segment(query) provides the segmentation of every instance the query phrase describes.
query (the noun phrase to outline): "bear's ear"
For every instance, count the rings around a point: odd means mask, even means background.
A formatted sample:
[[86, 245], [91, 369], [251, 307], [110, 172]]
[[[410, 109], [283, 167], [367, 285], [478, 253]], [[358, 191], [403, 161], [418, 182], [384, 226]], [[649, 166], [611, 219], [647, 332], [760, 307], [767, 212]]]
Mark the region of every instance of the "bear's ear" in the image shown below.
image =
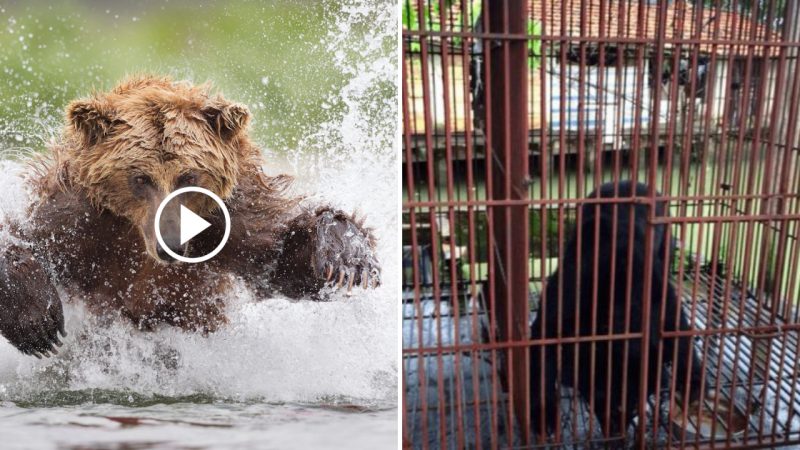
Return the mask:
[[97, 144], [110, 133], [114, 120], [114, 112], [104, 101], [95, 98], [91, 99], [82, 99], [71, 102], [67, 108], [67, 117], [68, 125], [72, 127], [75, 133], [84, 141], [85, 145], [90, 146]]
[[245, 130], [249, 121], [250, 114], [246, 106], [239, 104], [226, 102], [223, 100], [211, 100], [201, 109], [212, 130], [224, 141], [229, 141], [238, 135], [241, 131]]

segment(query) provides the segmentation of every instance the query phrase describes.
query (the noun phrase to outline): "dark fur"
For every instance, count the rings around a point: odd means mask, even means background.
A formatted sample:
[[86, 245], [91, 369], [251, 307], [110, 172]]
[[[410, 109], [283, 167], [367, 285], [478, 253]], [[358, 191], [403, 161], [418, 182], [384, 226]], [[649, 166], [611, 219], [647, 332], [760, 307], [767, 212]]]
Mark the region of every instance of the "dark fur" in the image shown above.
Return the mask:
[[[545, 338], [558, 337], [559, 313], [559, 273], [562, 277], [561, 337], [619, 334], [626, 333], [626, 287], [630, 284], [630, 322], [627, 332], [641, 333], [646, 259], [644, 251], [648, 206], [641, 204], [625, 204], [615, 207], [610, 204], [587, 204], [582, 207], [582, 221], [565, 246], [558, 269], [548, 280], [540, 311], [532, 327], [532, 339], [542, 338], [542, 323], [546, 326]], [[594, 371], [591, 367], [592, 343], [561, 345], [562, 370], [557, 374], [557, 345], [544, 346], [544, 367], [540, 366], [543, 346], [532, 347], [531, 354], [532, 424], [536, 432], [553, 433], [559, 418], [559, 384], [574, 388], [588, 404], [593, 393], [594, 411], [607, 437], [621, 437], [634, 418], [639, 405], [642, 356], [641, 339], [602, 341], [595, 344]], [[666, 330], [689, 330], [689, 325], [670, 282], [663, 277], [665, 263], [671, 251], [671, 246], [667, 241], [667, 225], [656, 225], [653, 230], [652, 283], [650, 296], [652, 300], [650, 322], [644, 329], [649, 335], [649, 366], [646, 392], [651, 396], [656, 388], [656, 375], [664, 372], [657, 365], [659, 344], [663, 345], [664, 363], [671, 361], [676, 339], [660, 339], [662, 300], [666, 302], [664, 326]], [[699, 359], [691, 350], [689, 338], [677, 339], [678, 350], [677, 365], [674, 369], [679, 394], [683, 392], [687, 375], [690, 376], [690, 399], [698, 398], [701, 379]], [[603, 184], [589, 198], [647, 196], [646, 185], [620, 182], [616, 194], [614, 183]], [[596, 323], [592, 322], [593, 288], [595, 280], [597, 286]], [[631, 236], [633, 244], [632, 272], [630, 279], [627, 273]], [[662, 202], [656, 205], [656, 216], [667, 216], [666, 205]], [[581, 265], [577, 266], [578, 232], [581, 238]], [[599, 261], [597, 277], [592, 273], [595, 259]], [[595, 222], [599, 223], [599, 239], [595, 238]], [[538, 429], [542, 415], [546, 429]], [[627, 389], [623, 392], [623, 380], [627, 376]], [[612, 229], [615, 218], [617, 226], [615, 237]], [[577, 362], [578, 380], [573, 374]], [[581, 317], [576, 329], [576, 314]], [[625, 357], [626, 341], [628, 346], [627, 361]], [[690, 360], [692, 364], [691, 376], [688, 371]], [[575, 362], [576, 346], [579, 356]], [[615, 283], [611, 293], [611, 279]]]

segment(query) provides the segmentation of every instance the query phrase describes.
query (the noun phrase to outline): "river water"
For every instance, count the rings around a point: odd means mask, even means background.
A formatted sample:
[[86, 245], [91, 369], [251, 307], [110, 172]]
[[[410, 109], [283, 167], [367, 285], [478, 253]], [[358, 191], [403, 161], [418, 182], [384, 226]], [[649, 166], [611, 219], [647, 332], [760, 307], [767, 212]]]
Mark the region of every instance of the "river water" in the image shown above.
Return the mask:
[[[344, 447], [351, 448], [387, 448], [397, 446], [397, 367], [396, 282], [389, 276], [381, 287], [372, 291], [356, 291], [352, 297], [334, 296], [330, 302], [294, 301], [283, 298], [260, 299], [238, 285], [228, 303], [229, 325], [208, 337], [168, 327], [144, 334], [124, 320], [105, 324], [86, 311], [79, 299], [64, 298], [67, 336], [58, 356], [41, 360], [23, 355], [0, 337], [0, 448], [131, 449], [306, 448]], [[30, 200], [23, 178], [27, 169], [23, 163], [0, 161], [0, 220], [23, 220]], [[378, 245], [385, 273], [395, 271], [394, 242], [384, 242]], [[391, 220], [375, 219], [378, 236], [391, 235]], [[345, 171], [360, 169], [343, 166]]]
[[125, 406], [106, 403], [85, 403], [71, 406], [21, 407], [9, 402], [0, 404], [0, 433], [3, 437], [2, 449], [79, 449], [83, 450], [136, 449], [246, 449], [291, 448], [392, 448], [396, 446], [397, 418], [395, 407], [375, 408], [348, 408], [255, 402], [251, 403], [226, 403], [197, 398], [175, 399], [176, 403], [160, 403], [147, 406]]

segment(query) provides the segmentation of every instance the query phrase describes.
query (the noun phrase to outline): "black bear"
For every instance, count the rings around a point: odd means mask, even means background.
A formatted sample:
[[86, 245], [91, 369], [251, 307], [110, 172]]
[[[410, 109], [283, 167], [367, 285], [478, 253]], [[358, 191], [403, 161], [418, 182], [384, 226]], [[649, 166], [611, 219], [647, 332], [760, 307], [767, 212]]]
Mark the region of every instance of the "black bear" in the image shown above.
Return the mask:
[[[678, 352], [674, 372], [678, 395], [684, 392], [688, 375], [690, 402], [699, 397], [702, 375], [699, 359], [691, 349], [690, 337], [661, 339], [662, 305], [664, 330], [691, 329], [671, 284], [664, 276], [664, 265], [671, 256], [672, 244], [667, 242], [667, 224], [653, 225], [653, 254], [645, 255], [648, 205], [640, 203], [590, 203], [581, 205], [580, 221], [567, 242], [557, 271], [549, 277], [537, 317], [532, 325], [532, 339], [568, 338], [599, 335], [607, 338], [594, 344], [594, 360], [592, 360], [592, 342], [561, 344], [561, 372], [557, 373], [557, 345], [534, 345], [531, 349], [531, 409], [534, 432], [552, 434], [558, 419], [559, 386], [571, 386], [588, 404], [593, 397], [593, 410], [607, 437], [620, 437], [632, 422], [641, 397], [640, 374], [643, 348], [641, 339], [608, 339], [608, 335], [649, 332], [648, 377], [646, 391], [648, 396], [654, 393], [658, 375], [664, 372], [658, 368], [658, 347], [663, 344], [663, 363], [670, 363], [676, 343]], [[647, 185], [624, 182], [602, 184], [589, 198], [647, 196]], [[651, 303], [649, 324], [642, 324], [642, 310], [649, 297]], [[667, 216], [666, 202], [656, 202], [655, 216]], [[652, 257], [652, 274], [645, 273], [646, 260]], [[644, 291], [647, 276], [653, 277], [649, 294]], [[559, 310], [559, 291], [562, 299]]]

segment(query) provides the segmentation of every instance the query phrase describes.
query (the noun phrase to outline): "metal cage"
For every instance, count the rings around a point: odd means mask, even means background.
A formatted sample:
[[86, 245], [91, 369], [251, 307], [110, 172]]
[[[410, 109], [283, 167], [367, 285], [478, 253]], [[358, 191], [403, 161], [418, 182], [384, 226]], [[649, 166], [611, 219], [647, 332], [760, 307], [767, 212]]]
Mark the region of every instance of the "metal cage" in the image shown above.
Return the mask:
[[[798, 264], [800, 207], [798, 165], [800, 6], [792, 0], [402, 0], [403, 214], [403, 441], [413, 448], [604, 447], [752, 448], [800, 444]], [[534, 323], [567, 323], [580, 314], [593, 325], [608, 306], [607, 289], [614, 305], [626, 305], [625, 322], [581, 332], [534, 331]], [[610, 208], [643, 212], [640, 235], [623, 232], [624, 215], [613, 215], [606, 224], [598, 216]], [[624, 180], [641, 183], [647, 190], [589, 196], [599, 186]], [[687, 320], [684, 328], [667, 324], [669, 291], [675, 291], [676, 313]], [[692, 354], [699, 360], [701, 376], [677, 383]], [[627, 279], [627, 301], [619, 301], [620, 286], [608, 287], [612, 280]], [[613, 394], [636, 400], [633, 411], [609, 398]], [[628, 259], [603, 251], [621, 245], [631, 254]], [[574, 274], [592, 288], [568, 286]], [[555, 385], [542, 381], [546, 369], [557, 375]], [[669, 343], [689, 342], [690, 354]], [[596, 248], [580, 250], [581, 235]], [[593, 389], [581, 388], [579, 380], [588, 380]], [[609, 425], [624, 418], [616, 433]], [[599, 384], [624, 387], [612, 392]], [[544, 401], [551, 388], [556, 400]], [[585, 229], [594, 225], [595, 239]]]

